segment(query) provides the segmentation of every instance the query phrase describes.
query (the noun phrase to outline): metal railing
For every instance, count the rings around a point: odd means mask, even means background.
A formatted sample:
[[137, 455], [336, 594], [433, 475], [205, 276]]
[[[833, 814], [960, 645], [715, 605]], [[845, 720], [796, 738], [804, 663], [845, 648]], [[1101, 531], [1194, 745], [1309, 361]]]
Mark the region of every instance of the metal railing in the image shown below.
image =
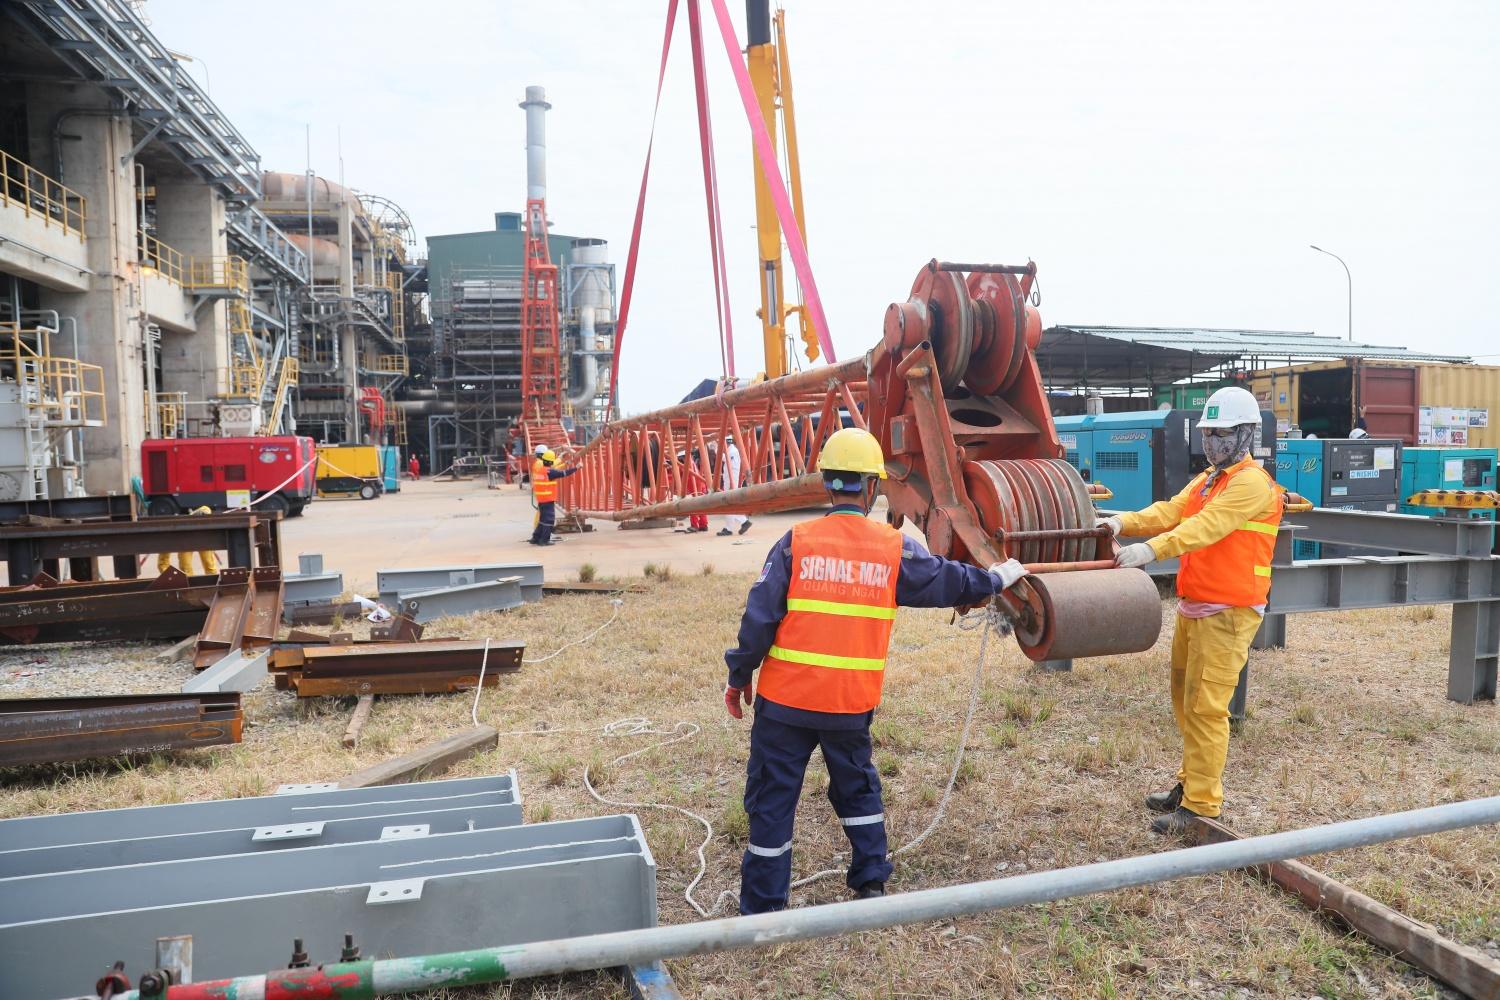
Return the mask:
[[84, 197], [8, 153], [0, 151], [0, 203], [20, 206], [28, 217], [35, 215], [41, 218], [46, 226], [60, 225], [65, 235], [76, 235], [80, 242], [84, 241], [87, 203]]
[[404, 354], [377, 355], [374, 371], [383, 373], [405, 375], [409, 374], [409, 357]]
[[[157, 417], [157, 425], [161, 437], [179, 437], [185, 435], [187, 420], [187, 392], [157, 392], [153, 401], [151, 394], [147, 394], [148, 415], [150, 407], [154, 407]], [[149, 436], [151, 425], [148, 417], [146, 428]]]
[[187, 280], [183, 287], [196, 291], [214, 291], [218, 290], [245, 295], [249, 294], [249, 270], [246, 260], [237, 256], [204, 258], [187, 258]]
[[102, 367], [52, 353], [50, 338], [54, 330], [47, 327], [23, 327], [17, 322], [0, 322], [0, 377], [36, 388], [35, 393], [22, 393], [29, 414], [46, 426], [61, 427], [103, 426], [108, 418]]
[[190, 258], [141, 229], [138, 234], [139, 261], [142, 265], [181, 285], [187, 285]]

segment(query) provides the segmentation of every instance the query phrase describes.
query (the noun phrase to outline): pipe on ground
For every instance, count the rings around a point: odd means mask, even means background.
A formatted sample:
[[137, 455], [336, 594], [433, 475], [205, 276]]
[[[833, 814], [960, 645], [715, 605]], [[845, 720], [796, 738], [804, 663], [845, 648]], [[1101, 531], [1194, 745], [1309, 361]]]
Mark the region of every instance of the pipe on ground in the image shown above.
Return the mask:
[[[168, 988], [167, 1000], [222, 1000], [295, 996], [301, 1000], [365, 1000], [379, 996], [644, 964], [661, 959], [773, 945], [986, 912], [1230, 870], [1445, 831], [1500, 822], [1500, 795], [1234, 841], [1008, 878], [785, 911], [439, 955], [334, 964]], [[138, 992], [123, 993], [124, 1000], [141, 1000]]]

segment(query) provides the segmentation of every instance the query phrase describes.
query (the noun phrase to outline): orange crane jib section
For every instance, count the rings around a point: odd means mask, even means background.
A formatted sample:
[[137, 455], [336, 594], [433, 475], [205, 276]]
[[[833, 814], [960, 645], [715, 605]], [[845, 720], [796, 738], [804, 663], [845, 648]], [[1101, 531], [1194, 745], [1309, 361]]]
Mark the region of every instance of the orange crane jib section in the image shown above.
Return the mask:
[[562, 424], [563, 407], [558, 285], [558, 266], [550, 261], [545, 204], [541, 198], [527, 201], [525, 251], [521, 310], [522, 418], [527, 456], [539, 443], [559, 452], [568, 446], [568, 436]]
[[[562, 482], [561, 502], [572, 515], [621, 521], [696, 513], [761, 513], [819, 506], [827, 501], [817, 463], [822, 444], [840, 426], [863, 427], [876, 435], [885, 453], [888, 478], [882, 485], [891, 524], [913, 523], [934, 553], [986, 566], [1014, 556], [1036, 573], [997, 597], [1027, 655], [1037, 661], [1138, 651], [1152, 646], [1160, 630], [1160, 605], [1155, 585], [1143, 571], [1113, 568], [1114, 541], [1096, 522], [1089, 489], [1063, 455], [1034, 354], [1041, 337], [1041, 316], [1029, 301], [1036, 265], [951, 264], [933, 259], [919, 271], [906, 300], [888, 306], [881, 338], [866, 355], [612, 423], [577, 456], [578, 474]], [[741, 453], [738, 480], [726, 477], [730, 447]]]

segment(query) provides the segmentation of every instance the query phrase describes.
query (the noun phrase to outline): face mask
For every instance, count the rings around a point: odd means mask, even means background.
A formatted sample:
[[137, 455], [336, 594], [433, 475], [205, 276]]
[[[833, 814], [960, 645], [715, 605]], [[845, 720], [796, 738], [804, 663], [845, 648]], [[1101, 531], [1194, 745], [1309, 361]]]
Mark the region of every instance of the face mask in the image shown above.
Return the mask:
[[1218, 468], [1222, 468], [1233, 463], [1248, 454], [1253, 447], [1257, 427], [1251, 423], [1233, 427], [1231, 434], [1220, 436], [1203, 434], [1202, 439], [1204, 455], [1210, 464]]

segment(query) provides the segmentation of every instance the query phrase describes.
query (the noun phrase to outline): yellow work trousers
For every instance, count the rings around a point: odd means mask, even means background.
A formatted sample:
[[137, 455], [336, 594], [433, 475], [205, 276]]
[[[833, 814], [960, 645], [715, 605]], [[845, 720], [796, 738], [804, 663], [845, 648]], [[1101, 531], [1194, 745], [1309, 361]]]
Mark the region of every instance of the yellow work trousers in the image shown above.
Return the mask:
[[1182, 805], [1200, 816], [1219, 817], [1223, 800], [1222, 775], [1227, 755], [1229, 735], [1229, 705], [1261, 618], [1252, 608], [1235, 607], [1201, 618], [1177, 617], [1171, 656], [1171, 688], [1174, 716], [1183, 741], [1183, 756], [1178, 778], [1184, 789]]
[[[219, 572], [219, 566], [216, 554], [212, 551], [203, 551], [196, 554], [202, 566], [204, 574], [215, 575]], [[183, 573], [190, 576], [194, 574], [194, 552], [177, 552], [177, 566]], [[172, 553], [160, 553], [157, 562], [158, 573], [162, 572], [172, 566]]]

